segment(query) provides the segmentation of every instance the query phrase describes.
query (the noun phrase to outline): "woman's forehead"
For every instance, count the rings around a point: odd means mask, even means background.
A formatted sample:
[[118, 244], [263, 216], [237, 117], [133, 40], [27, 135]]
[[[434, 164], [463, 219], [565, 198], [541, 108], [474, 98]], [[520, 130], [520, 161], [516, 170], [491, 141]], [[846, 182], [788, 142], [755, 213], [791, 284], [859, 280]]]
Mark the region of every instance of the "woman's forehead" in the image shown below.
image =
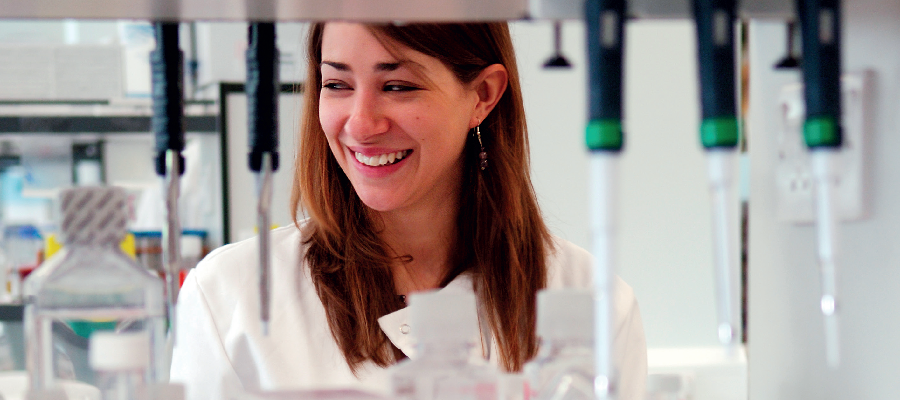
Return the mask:
[[322, 59], [339, 62], [351, 59], [366, 58], [376, 60], [386, 63], [397, 62], [397, 58], [380, 42], [365, 25], [352, 23], [338, 22], [334, 22], [325, 24], [322, 40]]
[[363, 24], [339, 22], [326, 23], [323, 31], [322, 48], [322, 65], [331, 65], [343, 70], [361, 68], [371, 69], [377, 72], [387, 72], [402, 68], [417, 70], [427, 70], [437, 68], [442, 65], [439, 60], [409, 48], [399, 43], [391, 42], [389, 38], [378, 38], [369, 27]]

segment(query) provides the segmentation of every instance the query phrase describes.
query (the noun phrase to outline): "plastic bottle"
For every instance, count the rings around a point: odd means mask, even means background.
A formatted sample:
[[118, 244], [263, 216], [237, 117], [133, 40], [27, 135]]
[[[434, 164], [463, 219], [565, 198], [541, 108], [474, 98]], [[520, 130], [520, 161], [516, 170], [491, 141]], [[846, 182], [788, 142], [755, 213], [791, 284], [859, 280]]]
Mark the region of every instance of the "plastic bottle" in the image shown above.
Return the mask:
[[6, 331], [10, 328], [7, 328], [4, 321], [0, 321], [0, 372], [15, 370], [15, 361], [10, 338], [9, 339], [10, 334]]
[[410, 332], [417, 341], [416, 357], [402, 362], [392, 368], [392, 387], [394, 399], [420, 400], [493, 400], [497, 398], [497, 372], [481, 360], [472, 360], [471, 354], [479, 334], [475, 296], [470, 293], [453, 293], [433, 292], [410, 295]]
[[90, 363], [96, 374], [96, 386], [101, 390], [101, 400], [135, 400], [138, 396], [138, 392], [144, 389], [145, 385], [146, 372], [149, 366], [149, 336], [144, 332], [116, 334], [112, 332], [97, 332], [92, 335], [90, 341]]
[[3, 252], [5, 257], [5, 295], [4, 303], [20, 303], [22, 295], [21, 290], [22, 279], [33, 271], [42, 260], [43, 240], [37, 228], [32, 225], [12, 225], [4, 228]]
[[526, 398], [538, 400], [594, 400], [593, 331], [593, 296], [589, 290], [545, 290], [538, 292], [538, 308], [537, 335], [542, 340], [537, 357], [523, 367], [523, 371], [526, 377]]
[[25, 282], [26, 362], [32, 390], [36, 392], [54, 387], [55, 375], [52, 355], [54, 343], [51, 327], [56, 324], [63, 324], [81, 336], [87, 337], [98, 331], [113, 330], [119, 333], [144, 332], [149, 338], [149, 366], [146, 371], [145, 382], [156, 383], [166, 367], [161, 361], [165, 351], [165, 317], [164, 286], [161, 280], [122, 252], [119, 245], [127, 230], [126, 194], [123, 189], [108, 187], [79, 187], [61, 192], [62, 221], [61, 226], [65, 247], [31, 274]]

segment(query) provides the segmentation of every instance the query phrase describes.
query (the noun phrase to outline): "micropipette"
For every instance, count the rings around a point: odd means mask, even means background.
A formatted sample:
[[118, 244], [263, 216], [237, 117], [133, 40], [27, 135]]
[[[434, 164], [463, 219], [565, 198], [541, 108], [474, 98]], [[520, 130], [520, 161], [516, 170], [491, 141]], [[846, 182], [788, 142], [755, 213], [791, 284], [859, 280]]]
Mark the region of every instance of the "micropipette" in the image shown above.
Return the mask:
[[277, 111], [278, 87], [278, 53], [276, 48], [274, 23], [251, 23], [249, 29], [249, 45], [246, 55], [247, 67], [248, 131], [250, 151], [248, 159], [250, 170], [256, 173], [257, 191], [258, 196], [257, 217], [259, 248], [259, 270], [260, 316], [263, 333], [267, 335], [270, 321], [271, 282], [269, 257], [270, 253], [269, 231], [270, 223], [270, 213], [273, 191], [273, 174], [279, 165]]
[[841, 120], [841, 91], [840, 87], [841, 57], [840, 49], [841, 33], [840, 2], [836, 0], [798, 0], [796, 4], [802, 39], [803, 57], [802, 67], [803, 71], [806, 108], [806, 118], [803, 129], [805, 143], [811, 152], [812, 170], [815, 182], [818, 252], [822, 289], [820, 307], [824, 317], [826, 350], [826, 359], [829, 366], [836, 369], [840, 362], [838, 307], [836, 292], [836, 276], [838, 252], [838, 225], [835, 206], [835, 194], [836, 174], [834, 163], [842, 145]]
[[734, 0], [694, 0], [693, 8], [698, 44], [698, 60], [701, 92], [702, 118], [700, 129], [700, 140], [706, 151], [712, 208], [714, 259], [717, 304], [718, 336], [722, 344], [733, 350], [740, 332], [739, 309], [736, 297], [740, 287], [737, 277], [737, 230], [732, 217], [736, 212], [734, 167], [738, 141], [738, 125], [736, 115], [735, 84], [735, 60], [734, 25], [736, 4]]
[[183, 94], [183, 55], [179, 48], [179, 25], [175, 23], [160, 23], [155, 24], [157, 47], [151, 54], [153, 115], [151, 124], [155, 137], [156, 158], [155, 163], [156, 172], [165, 179], [164, 195], [167, 214], [163, 231], [163, 249], [166, 273], [167, 306], [170, 326], [170, 343], [174, 344], [176, 325], [175, 315], [178, 292], [180, 288], [179, 273], [181, 268], [180, 253], [180, 241], [181, 233], [178, 209], [178, 202], [180, 187], [180, 176], [184, 171], [184, 160], [181, 153], [185, 145], [184, 133]]
[[616, 255], [615, 242], [615, 209], [617, 190], [617, 172], [618, 156], [623, 146], [624, 136], [622, 130], [622, 77], [625, 5], [625, 0], [587, 0], [585, 11], [585, 18], [587, 35], [589, 95], [588, 124], [586, 130], [586, 144], [591, 153], [591, 169], [590, 184], [592, 251], [594, 257], [593, 279], [594, 283], [595, 369], [595, 396], [599, 399], [611, 399], [616, 397], [617, 374], [612, 360], [615, 308], [613, 302]]

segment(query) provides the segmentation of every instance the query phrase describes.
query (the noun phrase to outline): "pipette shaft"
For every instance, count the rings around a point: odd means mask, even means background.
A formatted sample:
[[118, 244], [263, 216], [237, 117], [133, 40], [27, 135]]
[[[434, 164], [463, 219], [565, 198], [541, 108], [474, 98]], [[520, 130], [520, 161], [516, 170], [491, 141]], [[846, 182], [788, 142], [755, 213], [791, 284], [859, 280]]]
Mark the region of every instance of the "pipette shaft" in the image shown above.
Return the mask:
[[591, 213], [592, 253], [594, 254], [593, 283], [594, 288], [595, 368], [595, 392], [598, 399], [614, 398], [615, 393], [616, 376], [613, 362], [613, 321], [615, 321], [614, 294], [615, 261], [616, 262], [615, 196], [617, 192], [617, 171], [618, 155], [614, 153], [598, 152], [591, 155], [590, 161], [591, 173], [590, 198], [592, 206]]
[[257, 214], [259, 253], [259, 282], [260, 318], [263, 334], [268, 334], [271, 303], [270, 250], [269, 232], [270, 224], [270, 212], [273, 190], [273, 173], [278, 167], [278, 137], [277, 110], [278, 86], [278, 55], [275, 38], [275, 25], [271, 23], [252, 23], [248, 30], [249, 44], [246, 55], [247, 63], [248, 127], [250, 150], [248, 157], [250, 170], [256, 173], [257, 185]]
[[732, 350], [740, 331], [739, 315], [736, 295], [740, 289], [737, 277], [737, 230], [732, 218], [737, 212], [737, 199], [734, 195], [734, 166], [738, 137], [735, 92], [735, 61], [734, 24], [736, 4], [734, 0], [693, 0], [693, 10], [697, 33], [702, 119], [700, 130], [700, 142], [707, 151], [707, 160], [712, 210], [714, 265], [718, 327], [717, 331], [720, 342]]
[[273, 190], [273, 177], [271, 153], [263, 153], [262, 170], [257, 176], [258, 207], [257, 212], [257, 220], [259, 228], [259, 279], [260, 301], [260, 316], [262, 323], [263, 334], [268, 334], [268, 326], [270, 319], [270, 292], [271, 288], [270, 265], [270, 237], [269, 233], [270, 219], [270, 212]]
[[834, 201], [836, 197], [835, 193], [836, 173], [834, 166], [834, 159], [837, 155], [837, 151], [818, 150], [813, 152], [812, 157], [813, 174], [815, 181], [818, 248], [818, 254], [822, 291], [820, 306], [824, 319], [825, 330], [826, 360], [829, 366], [838, 367], [840, 362], [839, 331], [837, 309], [836, 278], [837, 262], [839, 251], [839, 232]]
[[824, 319], [827, 364], [834, 369], [840, 363], [838, 312], [838, 301], [836, 293], [836, 277], [838, 265], [838, 226], [835, 204], [835, 180], [834, 159], [839, 153], [843, 140], [841, 129], [841, 92], [840, 85], [841, 63], [841, 3], [837, 0], [797, 0], [797, 16], [800, 23], [803, 53], [803, 70], [806, 117], [803, 130], [805, 143], [811, 152], [812, 169], [816, 185], [816, 200], [818, 255], [822, 287], [820, 306]]
[[616, 163], [624, 142], [622, 127], [622, 77], [624, 34], [625, 0], [588, 0], [585, 5], [585, 23], [587, 36], [589, 93], [588, 100], [588, 124], [585, 137], [587, 147], [591, 152], [590, 198], [591, 212], [592, 252], [595, 258], [593, 271], [595, 307], [594, 311], [595, 341], [594, 345], [595, 371], [594, 391], [597, 399], [614, 399], [617, 395], [618, 378], [613, 361], [613, 324], [615, 320], [614, 291], [616, 234], [614, 221], [617, 190]]
[[163, 234], [163, 250], [166, 273], [167, 295], [166, 299], [170, 328], [170, 335], [173, 345], [176, 331], [176, 309], [177, 297], [180, 286], [179, 276], [181, 267], [180, 256], [180, 244], [181, 232], [178, 208], [178, 201], [180, 189], [180, 176], [184, 171], [184, 160], [180, 152], [184, 149], [183, 84], [183, 55], [179, 48], [178, 23], [156, 23], [155, 28], [157, 47], [151, 54], [153, 108], [152, 129], [155, 135], [156, 163], [156, 173], [164, 177], [164, 200], [167, 212]]
[[180, 176], [178, 172], [180, 168], [180, 154], [175, 150], [168, 150], [165, 154], [166, 163], [165, 190], [166, 217], [163, 232], [163, 250], [166, 268], [167, 306], [171, 330], [171, 336], [174, 341], [176, 329], [176, 308], [178, 292], [180, 288], [180, 249], [181, 231], [178, 207], [178, 201], [180, 194]]

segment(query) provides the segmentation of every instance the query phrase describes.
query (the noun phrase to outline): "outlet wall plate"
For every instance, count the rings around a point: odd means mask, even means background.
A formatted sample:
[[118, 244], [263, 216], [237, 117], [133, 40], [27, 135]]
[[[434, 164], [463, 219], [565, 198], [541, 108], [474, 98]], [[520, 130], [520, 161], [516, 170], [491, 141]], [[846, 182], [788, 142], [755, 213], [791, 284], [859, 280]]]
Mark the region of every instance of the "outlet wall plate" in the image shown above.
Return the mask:
[[[809, 152], [803, 140], [802, 130], [805, 112], [803, 84], [796, 83], [782, 87], [779, 99], [779, 129], [776, 133], [777, 159], [775, 170], [777, 212], [779, 221], [801, 224], [815, 223], [814, 184], [811, 169]], [[844, 222], [868, 218], [867, 193], [865, 175], [868, 138], [865, 129], [870, 77], [868, 72], [843, 73], [841, 80], [842, 92], [842, 121], [843, 145], [838, 158], [837, 209], [839, 218]]]

